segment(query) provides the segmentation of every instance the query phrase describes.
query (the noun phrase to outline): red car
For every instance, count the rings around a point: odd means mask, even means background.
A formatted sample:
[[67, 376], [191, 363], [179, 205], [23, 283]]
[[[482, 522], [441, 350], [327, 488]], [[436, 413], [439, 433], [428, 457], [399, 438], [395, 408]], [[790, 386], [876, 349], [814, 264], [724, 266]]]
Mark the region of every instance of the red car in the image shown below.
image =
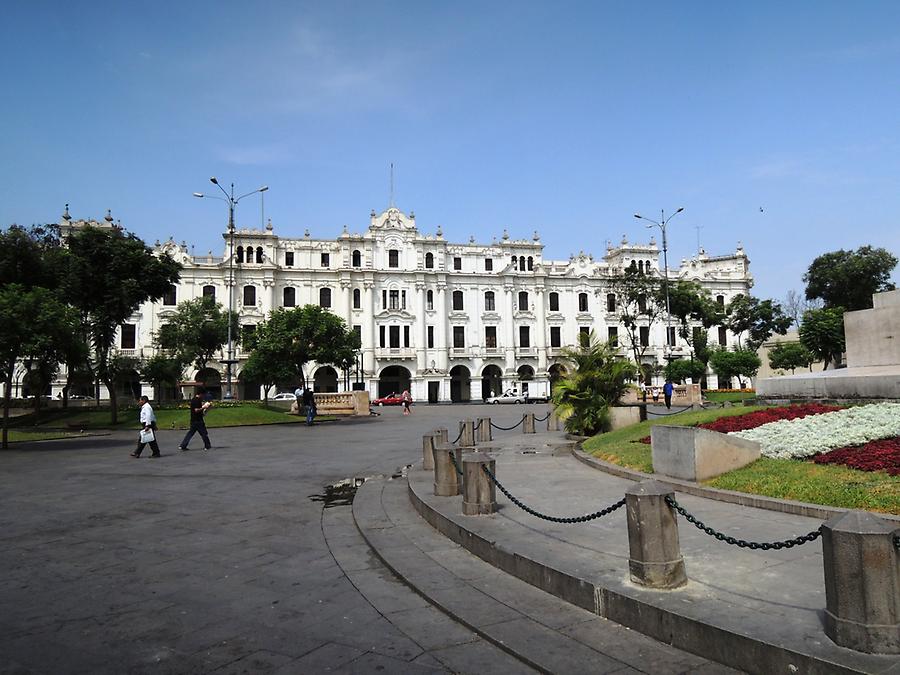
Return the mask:
[[392, 393], [388, 395], [380, 398], [378, 398], [373, 400], [371, 404], [381, 406], [388, 405], [401, 405], [403, 401], [401, 394]]

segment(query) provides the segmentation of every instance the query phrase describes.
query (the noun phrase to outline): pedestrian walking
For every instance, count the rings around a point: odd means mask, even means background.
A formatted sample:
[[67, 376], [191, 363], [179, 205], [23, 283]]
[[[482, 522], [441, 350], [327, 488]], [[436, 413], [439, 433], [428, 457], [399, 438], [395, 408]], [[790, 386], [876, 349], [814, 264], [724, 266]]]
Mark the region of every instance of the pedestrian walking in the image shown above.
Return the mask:
[[304, 415], [303, 402], [304, 388], [302, 384], [295, 389], [294, 393], [297, 409], [297, 415]]
[[190, 402], [190, 428], [179, 446], [180, 450], [187, 452], [189, 443], [195, 433], [198, 433], [203, 441], [205, 450], [211, 449], [211, 445], [207, 430], [205, 423], [205, 415], [211, 406], [211, 402], [204, 400], [203, 391], [197, 390]]
[[659, 399], [659, 389], [656, 387], [652, 387], [651, 392], [652, 398], [654, 403], [658, 403]]
[[671, 379], [667, 379], [664, 385], [663, 390], [665, 404], [667, 409], [671, 409], [671, 402], [674, 389], [674, 386]]
[[306, 410], [306, 426], [312, 426], [314, 418], [316, 414], [316, 408], [313, 387], [309, 386], [304, 390], [302, 398], [303, 404]]
[[156, 437], [157, 425], [156, 416], [149, 402], [149, 398], [144, 394], [139, 400], [141, 405], [140, 410], [140, 422], [142, 427], [135, 451], [130, 454], [133, 458], [139, 458], [145, 446], [149, 443], [151, 450], [151, 458], [157, 458], [161, 456]]
[[403, 415], [410, 415], [411, 411], [410, 407], [412, 402], [411, 396], [408, 390], [404, 390], [401, 396], [402, 403], [403, 407]]

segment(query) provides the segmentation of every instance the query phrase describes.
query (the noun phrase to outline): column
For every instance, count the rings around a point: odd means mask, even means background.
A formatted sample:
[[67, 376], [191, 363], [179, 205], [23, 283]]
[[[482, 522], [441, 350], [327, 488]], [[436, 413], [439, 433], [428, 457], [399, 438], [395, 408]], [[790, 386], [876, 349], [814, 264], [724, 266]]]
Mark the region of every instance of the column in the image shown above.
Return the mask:
[[505, 310], [503, 313], [503, 318], [505, 331], [505, 346], [506, 374], [511, 374], [515, 372], [515, 331], [514, 318], [515, 310], [513, 288], [510, 286], [504, 286], [504, 300]]
[[436, 368], [446, 373], [449, 364], [448, 351], [449, 341], [448, 337], [449, 326], [446, 297], [446, 284], [440, 282], [437, 287], [437, 318], [435, 326], [436, 354], [435, 353]]
[[545, 299], [544, 301], [545, 286], [537, 286], [535, 289], [536, 301], [535, 299], [536, 331], [535, 342], [537, 350], [538, 362], [538, 374], [547, 372], [547, 337], [546, 314], [544, 309]]
[[417, 371], [420, 376], [429, 367], [427, 350], [426, 333], [426, 328], [425, 285], [423, 282], [417, 282], [415, 287], [416, 295], [416, 317], [415, 344], [417, 363]]
[[363, 318], [362, 341], [363, 371], [374, 375], [375, 361], [374, 350], [377, 343], [377, 338], [374, 319], [375, 311], [373, 287], [374, 283], [370, 281], [365, 281], [363, 285]]

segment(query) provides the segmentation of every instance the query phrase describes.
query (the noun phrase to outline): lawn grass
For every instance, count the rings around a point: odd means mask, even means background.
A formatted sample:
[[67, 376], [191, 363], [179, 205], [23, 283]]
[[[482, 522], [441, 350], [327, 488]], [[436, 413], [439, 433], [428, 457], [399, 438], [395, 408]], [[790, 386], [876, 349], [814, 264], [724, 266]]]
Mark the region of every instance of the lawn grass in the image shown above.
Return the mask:
[[706, 401], [720, 403], [726, 402], [739, 403], [745, 400], [755, 398], [757, 394], [753, 391], [737, 391], [733, 392], [719, 391], [711, 391], [707, 390], [702, 393]]
[[59, 430], [49, 431], [37, 431], [10, 429], [8, 432], [8, 440], [10, 443], [17, 442], [53, 440], [79, 436], [81, 435], [78, 431], [63, 431]]
[[[884, 472], [865, 472], [838, 465], [818, 465], [809, 461], [763, 458], [748, 466], [722, 475], [704, 483], [710, 487], [850, 509], [861, 509], [900, 515], [900, 477], [893, 477]], [[585, 451], [603, 460], [647, 473], [652, 473], [651, 446], [637, 441], [650, 433], [650, 427], [656, 424], [679, 425], [687, 426], [712, 421], [721, 417], [738, 415], [760, 409], [761, 405], [688, 412], [656, 419], [590, 438], [583, 445]]]

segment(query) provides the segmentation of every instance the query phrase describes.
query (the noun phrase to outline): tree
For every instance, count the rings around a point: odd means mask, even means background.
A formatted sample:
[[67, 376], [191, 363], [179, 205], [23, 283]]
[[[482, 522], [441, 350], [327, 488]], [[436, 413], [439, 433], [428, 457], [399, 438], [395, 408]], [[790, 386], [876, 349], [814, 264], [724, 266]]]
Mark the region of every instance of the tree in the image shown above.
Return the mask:
[[354, 349], [358, 348], [358, 338], [352, 330], [348, 330], [343, 320], [329, 311], [316, 305], [306, 305], [301, 307], [290, 309], [281, 308], [274, 310], [266, 321], [259, 323], [245, 345], [251, 352], [262, 351], [258, 368], [264, 368], [271, 378], [273, 372], [289, 373], [292, 379], [298, 379], [305, 386], [306, 381], [304, 369], [305, 364], [311, 361], [321, 364], [338, 364], [349, 345]]
[[803, 295], [793, 290], [789, 290], [782, 304], [785, 314], [791, 318], [792, 324], [799, 329], [802, 319], [804, 313], [811, 309], [818, 309], [822, 307], [822, 303], [821, 299], [808, 299]]
[[669, 362], [665, 368], [665, 374], [666, 378], [676, 383], [680, 384], [689, 378], [694, 382], [699, 383], [704, 376], [706, 371], [706, 366], [699, 361], [683, 359], [677, 359]]
[[723, 325], [734, 333], [738, 340], [738, 347], [742, 346], [741, 337], [744, 333], [748, 333], [745, 343], [747, 350], [756, 351], [774, 333], [785, 334], [792, 322], [791, 318], [784, 314], [780, 304], [769, 299], [764, 300], [739, 294], [730, 301], [726, 310], [726, 316]]
[[12, 391], [12, 383], [17, 361], [22, 360], [47, 363], [60, 361], [65, 343], [75, 333], [78, 323], [77, 314], [57, 299], [53, 291], [40, 287], [28, 289], [18, 284], [8, 284], [0, 288], [0, 375], [5, 386], [3, 413], [2, 448], [8, 448], [8, 420]]
[[761, 365], [761, 360], [754, 350], [735, 348], [732, 352], [723, 347], [712, 352], [710, 360], [713, 369], [720, 378], [729, 380], [734, 377], [738, 379], [739, 387], [743, 388], [742, 378], [751, 379], [755, 376]]
[[243, 377], [258, 382], [263, 386], [263, 396], [264, 404], [267, 404], [269, 391], [280, 382], [287, 382], [293, 380], [296, 372], [294, 366], [285, 360], [277, 349], [272, 349], [273, 345], [267, 341], [258, 342], [256, 348], [252, 351], [242, 370]]
[[59, 259], [62, 254], [59, 244], [58, 228], [54, 226], [34, 226], [27, 228], [12, 224], [7, 230], [0, 232], [0, 288], [9, 284], [19, 284], [26, 288], [38, 286], [48, 288], [56, 288], [59, 281]]
[[793, 373], [797, 367], [809, 367], [814, 359], [813, 355], [799, 342], [779, 342], [774, 345], [768, 354], [769, 365], [774, 370], [785, 370], [789, 369]]
[[578, 349], [567, 348], [561, 353], [570, 366], [569, 375], [557, 383], [553, 395], [553, 402], [560, 419], [564, 420], [567, 431], [581, 435], [593, 435], [609, 428], [609, 407], [617, 402], [628, 389], [627, 381], [637, 377], [637, 366], [619, 356], [617, 345], [599, 341], [592, 331], [589, 336], [581, 335]]
[[659, 278], [641, 273], [635, 269], [628, 269], [621, 275], [610, 279], [610, 289], [615, 293], [619, 319], [625, 330], [624, 343], [631, 350], [635, 364], [641, 364], [649, 346], [649, 340], [644, 344], [640, 329], [645, 328], [648, 336], [653, 325], [665, 311], [665, 301], [660, 302], [662, 292]]
[[163, 399], [162, 392], [165, 385], [171, 385], [173, 392], [182, 376], [185, 364], [177, 358], [158, 353], [146, 360], [139, 370], [141, 378], [149, 383], [154, 387], [156, 400]]
[[112, 423], [116, 425], [118, 408], [109, 358], [114, 342], [117, 330], [143, 302], [159, 300], [178, 280], [181, 266], [167, 255], [157, 257], [138, 237], [120, 230], [86, 227], [72, 233], [67, 240], [68, 252], [63, 286], [66, 299], [79, 310], [94, 352], [97, 374], [109, 392]]
[[[157, 345], [162, 348], [177, 353], [179, 360], [186, 364], [192, 362], [198, 371], [203, 370], [216, 353], [226, 344], [228, 337], [228, 314], [212, 297], [203, 297], [179, 303], [174, 314], [162, 325], [156, 337]], [[237, 314], [231, 314], [232, 343], [240, 342], [240, 332]]]
[[803, 280], [806, 284], [806, 299], [822, 299], [825, 308], [841, 307], [846, 311], [865, 309], [873, 307], [872, 294], [883, 291], [894, 290], [895, 285], [889, 281], [891, 273], [898, 263], [897, 258], [885, 249], [863, 246], [854, 251], [840, 250], [824, 254], [815, 258], [804, 275]]
[[845, 338], [843, 320], [843, 308], [839, 307], [808, 310], [804, 315], [799, 333], [801, 343], [816, 359], [824, 362], [823, 370], [827, 369], [830, 362], [838, 363], [845, 348]]

